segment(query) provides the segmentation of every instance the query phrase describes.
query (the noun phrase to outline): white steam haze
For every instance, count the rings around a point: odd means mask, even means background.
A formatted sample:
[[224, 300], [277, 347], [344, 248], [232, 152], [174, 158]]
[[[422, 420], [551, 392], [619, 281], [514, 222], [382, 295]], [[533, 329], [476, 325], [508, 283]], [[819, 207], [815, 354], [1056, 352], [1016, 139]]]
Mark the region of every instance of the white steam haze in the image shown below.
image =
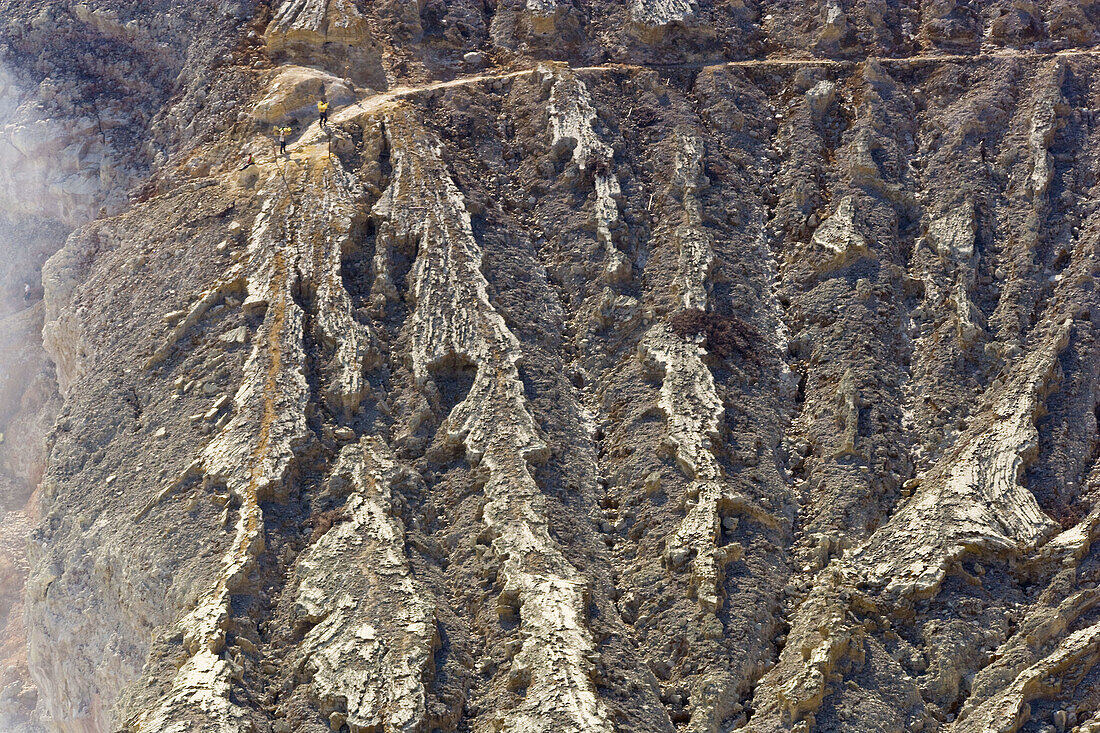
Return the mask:
[[35, 518], [34, 492], [41, 479], [45, 462], [45, 438], [60, 403], [53, 367], [43, 349], [41, 335], [45, 311], [41, 274], [44, 261], [61, 247], [67, 234], [80, 222], [94, 216], [101, 193], [102, 142], [88, 127], [87, 118], [65, 116], [67, 111], [41, 99], [42, 87], [26, 92], [7, 69], [0, 66], [0, 436], [0, 676], [0, 733], [25, 733], [41, 730], [30, 718], [38, 697], [27, 666], [22, 592], [27, 570], [26, 540]]

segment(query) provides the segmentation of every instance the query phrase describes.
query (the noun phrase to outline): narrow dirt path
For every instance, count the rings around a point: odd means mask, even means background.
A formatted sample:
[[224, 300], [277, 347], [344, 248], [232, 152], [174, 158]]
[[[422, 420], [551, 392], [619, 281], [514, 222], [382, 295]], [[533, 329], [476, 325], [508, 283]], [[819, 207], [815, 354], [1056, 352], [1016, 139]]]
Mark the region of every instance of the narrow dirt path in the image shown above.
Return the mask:
[[[920, 64], [981, 62], [993, 60], [1022, 59], [1037, 60], [1085, 56], [1100, 56], [1100, 49], [1073, 49], [1049, 53], [1009, 50], [988, 53], [941, 55], [922, 55], [906, 57], [873, 57], [857, 60], [845, 60], [814, 58], [794, 58], [786, 57], [717, 62], [709, 61], [679, 64], [653, 64], [647, 65], [614, 63], [574, 68], [575, 72], [588, 73], [612, 70], [663, 69], [697, 69], [731, 67], [744, 68], [789, 67], [854, 67], [871, 60], [887, 66], [911, 66]], [[430, 91], [458, 87], [482, 82], [517, 78], [537, 73], [538, 66], [504, 73], [485, 73], [414, 86], [403, 85], [362, 99], [340, 110], [330, 118], [333, 124], [350, 121], [374, 113], [403, 98]], [[327, 137], [316, 121], [288, 149], [295, 150], [324, 141]]]

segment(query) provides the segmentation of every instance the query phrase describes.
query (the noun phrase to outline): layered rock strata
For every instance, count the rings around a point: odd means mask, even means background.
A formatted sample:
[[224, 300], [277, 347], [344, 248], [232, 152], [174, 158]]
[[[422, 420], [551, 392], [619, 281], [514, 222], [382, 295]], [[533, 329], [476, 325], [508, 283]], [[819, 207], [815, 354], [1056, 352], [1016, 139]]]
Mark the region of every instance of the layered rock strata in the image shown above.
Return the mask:
[[[0, 720], [20, 731], [769, 731], [1086, 731], [1097, 727], [1098, 456], [1097, 245], [1097, 9], [1090, 4], [870, 6], [663, 2], [288, 2], [207, 7], [215, 21], [186, 42], [180, 7], [11, 5], [10, 61], [47, 42], [50, 23], [67, 28], [46, 58], [106, 36], [120, 61], [85, 69], [90, 79], [171, 79], [117, 128], [149, 136], [144, 148], [107, 135], [86, 202], [48, 194], [10, 216], [52, 221], [36, 252], [64, 245], [43, 268], [44, 305], [9, 291], [2, 316], [13, 334], [41, 330], [51, 365], [29, 344], [18, 390], [0, 378], [0, 419], [29, 435], [50, 426], [44, 447], [0, 450], [19, 487], [0, 524], [4, 672]], [[287, 155], [272, 150], [270, 124], [295, 119]], [[48, 124], [69, 118], [65, 100], [97, 98], [74, 79]], [[328, 128], [311, 120], [320, 89], [334, 101]], [[108, 108], [134, 98], [125, 83], [102, 96]], [[125, 159], [126, 177], [102, 174], [109, 157]]]

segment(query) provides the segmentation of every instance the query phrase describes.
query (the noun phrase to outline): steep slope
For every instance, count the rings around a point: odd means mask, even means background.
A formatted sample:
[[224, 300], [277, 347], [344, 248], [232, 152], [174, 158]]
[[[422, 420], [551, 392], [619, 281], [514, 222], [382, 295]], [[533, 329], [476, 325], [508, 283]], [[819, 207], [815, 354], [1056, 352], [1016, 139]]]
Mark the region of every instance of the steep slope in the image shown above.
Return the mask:
[[[1078, 4], [581, 2], [377, 2], [293, 0], [222, 8], [193, 35], [177, 86], [128, 122], [153, 143], [132, 161], [131, 184], [101, 176], [93, 211], [35, 210], [71, 235], [44, 268], [45, 303], [18, 316], [41, 319], [62, 405], [19, 417], [57, 412], [38, 495], [25, 592], [28, 664], [38, 692], [20, 679], [10, 724], [70, 731], [977, 731], [1100, 730], [1096, 552], [1100, 482], [1097, 161], [1100, 54], [1092, 50], [1100, 6]], [[144, 6], [71, 10], [96, 28], [145, 28]], [[287, 156], [272, 150], [269, 125], [295, 120]], [[335, 106], [327, 130], [313, 122], [311, 106], [322, 89]], [[185, 10], [165, 6], [161, 23], [178, 28]], [[18, 516], [4, 538], [27, 531]]]

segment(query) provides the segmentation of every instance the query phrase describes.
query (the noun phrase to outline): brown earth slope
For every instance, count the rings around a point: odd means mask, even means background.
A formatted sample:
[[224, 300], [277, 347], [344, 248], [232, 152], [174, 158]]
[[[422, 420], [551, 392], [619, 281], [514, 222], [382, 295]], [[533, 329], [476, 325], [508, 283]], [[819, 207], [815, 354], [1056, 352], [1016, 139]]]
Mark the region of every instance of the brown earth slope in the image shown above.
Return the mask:
[[[34, 252], [58, 250], [41, 269], [42, 303], [15, 283], [1, 324], [21, 350], [5, 348], [0, 394], [0, 456], [15, 440], [0, 527], [0, 621], [6, 619], [0, 713], [10, 729], [94, 732], [731, 731], [1100, 731], [1100, 431], [1100, 314], [1095, 279], [1100, 273], [1100, 3], [479, 0], [210, 2], [6, 2], [1, 53], [17, 92], [0, 137], [24, 142], [31, 117], [80, 139], [81, 104], [129, 110], [62, 174], [45, 141], [12, 161], [7, 208], [12, 233], [43, 220]], [[329, 128], [318, 127], [312, 106], [321, 90], [334, 103]], [[287, 156], [272, 149], [272, 124], [294, 127]], [[14, 278], [37, 280], [40, 262], [27, 255]]]

